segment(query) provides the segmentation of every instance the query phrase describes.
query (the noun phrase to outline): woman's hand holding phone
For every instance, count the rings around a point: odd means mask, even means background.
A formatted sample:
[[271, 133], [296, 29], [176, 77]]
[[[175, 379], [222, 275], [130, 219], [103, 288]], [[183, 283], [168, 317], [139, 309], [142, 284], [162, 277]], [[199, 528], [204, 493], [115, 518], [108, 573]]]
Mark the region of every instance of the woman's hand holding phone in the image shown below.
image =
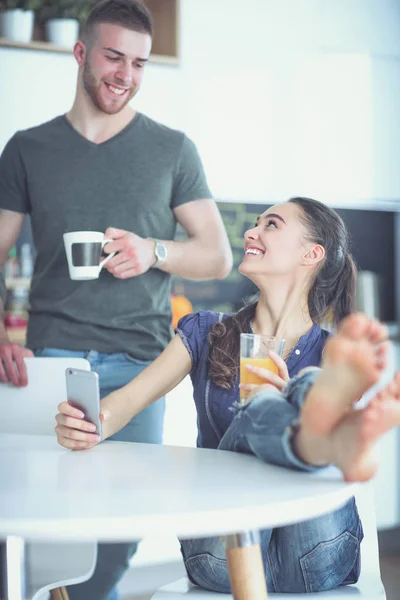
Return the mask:
[[[96, 433], [96, 425], [84, 419], [85, 415], [82, 411], [74, 407], [68, 402], [62, 402], [58, 407], [59, 412], [56, 416], [56, 420], [57, 424], [55, 428], [57, 436], [58, 443], [62, 446], [69, 449], [78, 450], [88, 449], [94, 446], [101, 440], [101, 436]], [[99, 416], [103, 421], [102, 415]]]
[[66, 379], [67, 402], [62, 402], [58, 407], [59, 412], [56, 416], [57, 424], [55, 428], [59, 444], [67, 448], [76, 450], [89, 448], [96, 444], [104, 438], [102, 423], [110, 412], [106, 409], [101, 412], [100, 407], [99, 376], [96, 372], [72, 368], [68, 368], [65, 373]]

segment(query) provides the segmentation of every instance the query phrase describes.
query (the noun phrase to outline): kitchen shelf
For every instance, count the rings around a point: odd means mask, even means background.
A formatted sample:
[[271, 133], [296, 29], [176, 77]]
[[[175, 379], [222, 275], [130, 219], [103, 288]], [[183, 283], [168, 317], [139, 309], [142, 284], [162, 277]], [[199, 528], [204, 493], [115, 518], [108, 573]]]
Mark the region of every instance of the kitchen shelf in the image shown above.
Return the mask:
[[152, 14], [153, 24], [153, 41], [152, 50], [156, 56], [163, 56], [179, 59], [179, 21], [180, 23], [179, 4], [180, 0], [144, 0], [144, 2]]
[[[154, 29], [152, 51], [150, 58], [151, 63], [170, 65], [179, 65], [179, 0], [144, 0], [151, 13], [153, 18], [153, 25]], [[63, 47], [44, 41], [43, 29], [36, 25], [33, 40], [29, 42], [20, 42], [6, 38], [0, 37], [0, 47], [47, 52], [72, 55], [72, 48]]]
[[[55, 45], [44, 41], [34, 40], [30, 42], [19, 42], [0, 37], [0, 47], [39, 51], [51, 52], [61, 54], [72, 54], [72, 49]], [[150, 58], [150, 62], [153, 63], [171, 65], [179, 65], [179, 60], [177, 57], [151, 54]]]

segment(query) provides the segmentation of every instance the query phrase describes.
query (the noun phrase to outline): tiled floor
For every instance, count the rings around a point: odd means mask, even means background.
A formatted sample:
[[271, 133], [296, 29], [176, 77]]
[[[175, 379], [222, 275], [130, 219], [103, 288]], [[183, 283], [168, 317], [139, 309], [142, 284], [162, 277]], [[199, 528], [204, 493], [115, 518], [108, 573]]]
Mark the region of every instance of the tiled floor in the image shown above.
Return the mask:
[[182, 562], [167, 562], [159, 564], [155, 567], [150, 566], [134, 568], [129, 569], [121, 582], [119, 588], [121, 600], [149, 600], [156, 590], [166, 584], [182, 577], [186, 574]]
[[387, 600], [400, 600], [400, 554], [385, 554], [380, 557], [381, 573], [382, 579], [386, 592]]
[[396, 527], [388, 530], [379, 531], [378, 537], [380, 552], [380, 563], [382, 580], [386, 591], [387, 600], [400, 600], [400, 527]]

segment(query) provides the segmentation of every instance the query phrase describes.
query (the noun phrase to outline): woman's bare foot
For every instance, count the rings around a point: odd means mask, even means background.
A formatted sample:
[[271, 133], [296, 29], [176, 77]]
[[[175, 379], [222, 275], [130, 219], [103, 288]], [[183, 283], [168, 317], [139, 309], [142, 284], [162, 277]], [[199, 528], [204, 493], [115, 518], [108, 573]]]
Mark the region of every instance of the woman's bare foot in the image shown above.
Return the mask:
[[367, 481], [374, 475], [378, 465], [378, 461], [375, 453], [377, 440], [384, 434], [392, 428], [400, 425], [400, 373], [397, 373], [392, 382], [373, 398], [366, 408], [354, 411], [343, 419], [331, 435], [332, 447], [332, 462], [341, 470], [346, 481]]
[[328, 340], [325, 349], [320, 373], [309, 392], [301, 413], [301, 423], [309, 432], [318, 435], [329, 435], [343, 417], [369, 388], [377, 382], [386, 364], [387, 346], [387, 328], [377, 321], [369, 319], [364, 314], [354, 314], [345, 318], [339, 328], [338, 333]]
[[400, 373], [397, 373], [392, 382], [374, 397], [366, 408], [359, 410], [353, 409], [337, 424], [333, 432], [326, 436], [310, 434], [307, 430], [301, 427], [294, 440], [294, 448], [299, 458], [311, 464], [320, 465], [333, 464], [341, 470], [346, 481], [365, 481], [370, 479], [375, 473], [378, 463], [375, 453], [376, 443], [381, 436], [392, 428], [400, 425]]

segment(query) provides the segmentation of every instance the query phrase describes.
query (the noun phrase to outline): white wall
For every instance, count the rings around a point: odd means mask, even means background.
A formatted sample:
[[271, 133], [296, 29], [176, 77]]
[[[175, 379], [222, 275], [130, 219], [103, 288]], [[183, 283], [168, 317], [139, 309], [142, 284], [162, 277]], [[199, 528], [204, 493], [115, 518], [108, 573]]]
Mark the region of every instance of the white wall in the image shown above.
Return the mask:
[[382, 56], [400, 57], [400, 38], [399, 34], [400, 20], [400, 5], [399, 0], [319, 0], [318, 5], [320, 38], [321, 46], [325, 49], [349, 52], [365, 52]]
[[397, 166], [400, 156], [398, 129], [400, 125], [400, 94], [398, 73], [400, 66], [400, 3], [396, 0], [251, 0], [239, 4], [226, 0], [190, 0], [183, 2], [183, 70], [187, 111], [187, 128], [198, 144], [204, 159], [211, 186], [217, 197], [229, 200], [267, 202], [284, 198], [293, 193], [313, 195], [326, 201], [345, 202], [375, 198], [398, 199], [400, 180]]
[[[335, 203], [400, 198], [400, 110], [400, 0], [202, 0], [181, 0], [182, 67], [149, 64], [141, 92], [133, 102], [134, 106], [170, 126], [186, 130], [199, 147], [214, 194], [221, 199], [264, 203], [281, 199], [293, 194], [304, 194]], [[1, 114], [0, 149], [15, 130], [39, 123], [68, 110], [73, 98], [76, 70], [74, 58], [64, 55], [0, 48]]]
[[[381, 198], [395, 198], [400, 199], [400, 171], [399, 167], [400, 161], [400, 62], [399, 57], [385, 56], [374, 56], [371, 65], [372, 78], [375, 83], [372, 95], [372, 150], [373, 178], [372, 185], [375, 196]], [[400, 42], [400, 30], [398, 39]]]
[[76, 74], [75, 61], [68, 55], [29, 51], [17, 49], [0, 48], [0, 79], [1, 83], [0, 104], [1, 125], [0, 130], [0, 148], [4, 146], [6, 142], [16, 130], [27, 128], [48, 120], [68, 110], [73, 100]]
[[[76, 62], [72, 55], [7, 48], [0, 48], [0, 151], [15, 131], [39, 124], [68, 111], [74, 99], [77, 70]], [[175, 128], [183, 129], [182, 112], [181, 74], [179, 68], [165, 65], [149, 64], [146, 68], [145, 83], [133, 102], [136, 107], [155, 119]]]

